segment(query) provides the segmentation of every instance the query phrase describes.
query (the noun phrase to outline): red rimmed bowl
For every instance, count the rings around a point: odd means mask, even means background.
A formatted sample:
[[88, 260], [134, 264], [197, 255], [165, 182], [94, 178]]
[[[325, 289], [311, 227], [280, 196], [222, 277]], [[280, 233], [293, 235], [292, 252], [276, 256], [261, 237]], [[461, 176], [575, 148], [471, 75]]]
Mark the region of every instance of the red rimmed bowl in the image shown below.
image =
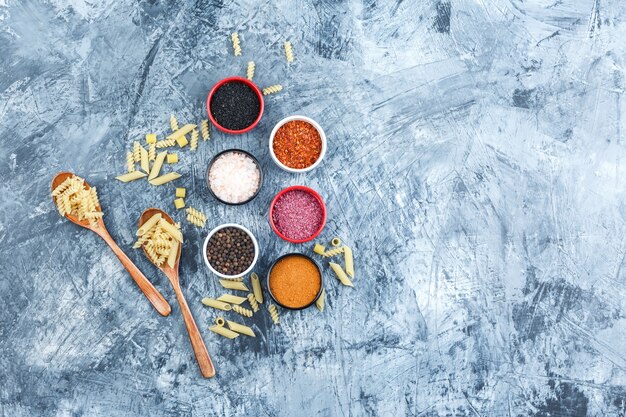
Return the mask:
[[[264, 103], [263, 94], [256, 84], [246, 78], [235, 76], [231, 76], [223, 79], [213, 86], [208, 95], [206, 104], [208, 117], [214, 126], [221, 131], [231, 134], [242, 134], [251, 131], [259, 123], [264, 111]], [[245, 128], [240, 130], [234, 130], [226, 128], [220, 125], [214, 117], [211, 111], [211, 106], [210, 108], [211, 101], [216, 91], [225, 84], [232, 82], [238, 82], [247, 86], [253, 90], [258, 98], [260, 107], [258, 116], [252, 124]]]
[[[282, 190], [275, 196], [270, 205], [269, 216], [269, 222], [273, 231], [282, 239], [292, 243], [303, 243], [311, 241], [319, 235], [325, 226], [327, 217], [327, 210], [324, 202], [321, 196], [314, 189], [304, 186], [297, 185], [288, 187]], [[274, 221], [274, 217], [275, 205], [280, 198], [287, 193], [295, 190], [303, 191], [313, 196], [320, 206], [322, 217], [320, 225], [318, 229], [308, 237], [303, 239], [295, 239], [287, 237], [280, 231], [278, 229]]]

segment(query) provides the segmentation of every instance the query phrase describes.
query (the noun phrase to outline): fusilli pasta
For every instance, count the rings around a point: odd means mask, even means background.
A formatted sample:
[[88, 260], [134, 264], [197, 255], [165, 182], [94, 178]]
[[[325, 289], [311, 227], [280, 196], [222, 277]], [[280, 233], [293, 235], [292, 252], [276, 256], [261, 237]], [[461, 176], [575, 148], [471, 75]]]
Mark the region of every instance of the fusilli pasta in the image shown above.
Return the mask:
[[268, 308], [270, 315], [274, 324], [280, 324], [280, 320], [277, 307], [273, 304], [271, 304]]
[[286, 58], [289, 63], [293, 62], [294, 58], [294, 56], [291, 42], [290, 41], [286, 41], [285, 43], [284, 41], [284, 46]]
[[135, 171], [135, 162], [133, 152], [128, 152], [127, 155], [126, 164], [127, 162], [127, 172], [131, 172]]
[[208, 140], [210, 138], [210, 134], [208, 120], [202, 120], [201, 125], [201, 134], [204, 141]]
[[243, 316], [248, 317], [252, 317], [253, 315], [253, 311], [244, 307], [242, 307], [238, 305], [233, 305], [231, 310]]
[[256, 312], [259, 310], [259, 306], [257, 301], [253, 293], [249, 293], [247, 297], [250, 305], [251, 305], [253, 311]]
[[231, 35], [231, 39], [234, 53], [235, 56], [240, 56], [242, 53], [239, 36], [237, 32], [233, 32]]
[[262, 93], [263, 91], [263, 95], [268, 95], [280, 92], [283, 88], [282, 85], [278, 84], [263, 88]]
[[206, 220], [206, 216], [201, 212], [189, 206], [186, 210], [187, 214], [187, 218], [186, 216], [187, 221], [201, 228], [205, 226]]
[[252, 80], [254, 76], [255, 70], [255, 65], [254, 61], [249, 61], [247, 67], [247, 78], [248, 80]]
[[341, 247], [337, 247], [333, 249], [328, 250], [323, 253], [322, 256], [327, 257], [332, 257], [340, 254], [343, 253], [344, 249], [344, 248], [342, 245]]
[[198, 138], [199, 136], [198, 131], [197, 129], [193, 129], [191, 133], [191, 136], [190, 149], [193, 151], [197, 150], [198, 144]]
[[174, 139], [167, 139], [159, 141], [155, 144], [156, 146], [156, 148], [162, 148], [174, 146], [176, 144], [176, 140]]

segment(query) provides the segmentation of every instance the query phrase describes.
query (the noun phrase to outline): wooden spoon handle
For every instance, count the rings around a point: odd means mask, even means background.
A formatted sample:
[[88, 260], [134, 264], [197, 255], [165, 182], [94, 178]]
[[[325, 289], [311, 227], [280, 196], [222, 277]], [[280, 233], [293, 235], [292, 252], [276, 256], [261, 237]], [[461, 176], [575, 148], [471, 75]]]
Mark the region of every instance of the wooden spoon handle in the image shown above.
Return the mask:
[[127, 270], [142, 292], [158, 312], [163, 316], [168, 316], [171, 312], [171, 307], [161, 294], [130, 259], [115, 242], [105, 229], [100, 228], [94, 230], [109, 246]]
[[214, 377], [216, 372], [213, 364], [201, 335], [181, 290], [179, 285], [173, 285], [180, 307], [196, 358], [202, 375], [206, 378]]

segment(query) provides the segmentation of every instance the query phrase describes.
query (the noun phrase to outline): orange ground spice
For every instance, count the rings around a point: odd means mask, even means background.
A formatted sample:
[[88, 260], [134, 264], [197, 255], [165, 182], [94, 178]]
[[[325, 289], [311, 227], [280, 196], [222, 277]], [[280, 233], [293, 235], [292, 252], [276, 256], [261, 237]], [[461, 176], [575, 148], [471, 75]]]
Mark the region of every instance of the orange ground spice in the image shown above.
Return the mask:
[[274, 136], [273, 145], [273, 150], [278, 160], [288, 167], [296, 169], [304, 169], [314, 164], [321, 154], [322, 142], [320, 135], [316, 128], [308, 122], [299, 120], [294, 120], [286, 123], [279, 128]]
[[285, 306], [295, 308], [300, 308], [312, 303], [319, 292], [321, 287], [321, 276], [317, 267], [311, 260], [303, 256], [295, 255], [290, 255], [278, 261], [271, 270], [269, 280], [270, 291], [277, 301]]

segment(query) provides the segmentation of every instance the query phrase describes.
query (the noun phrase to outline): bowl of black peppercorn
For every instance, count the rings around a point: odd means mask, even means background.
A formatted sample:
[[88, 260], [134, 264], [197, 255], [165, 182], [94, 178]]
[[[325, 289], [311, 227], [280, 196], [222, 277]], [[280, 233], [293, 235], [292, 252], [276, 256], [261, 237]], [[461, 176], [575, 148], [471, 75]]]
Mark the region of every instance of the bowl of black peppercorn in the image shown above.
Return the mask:
[[248, 229], [241, 225], [232, 223], [219, 225], [210, 231], [205, 240], [203, 248], [203, 258], [210, 271], [221, 278], [237, 278], [245, 275], [251, 271], [257, 261], [259, 253], [259, 249], [257, 241], [253, 234]]

